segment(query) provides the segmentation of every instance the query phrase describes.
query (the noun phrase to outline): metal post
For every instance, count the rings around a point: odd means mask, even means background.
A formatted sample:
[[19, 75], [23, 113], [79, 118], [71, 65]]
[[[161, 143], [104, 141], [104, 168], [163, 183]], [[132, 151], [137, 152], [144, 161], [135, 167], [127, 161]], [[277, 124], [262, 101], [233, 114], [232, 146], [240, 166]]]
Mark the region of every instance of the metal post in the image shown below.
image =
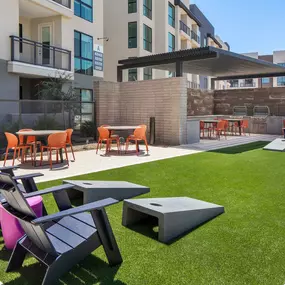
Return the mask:
[[119, 66], [117, 66], [117, 82], [122, 82], [123, 80], [123, 71], [121, 67]]
[[69, 66], [68, 67], [70, 72], [71, 70], [71, 51], [69, 51]]
[[176, 77], [183, 77], [183, 62], [181, 61], [177, 61], [176, 64]]
[[53, 68], [55, 68], [55, 47], [52, 47], [53, 53]]
[[38, 43], [34, 42], [34, 63], [36, 66], [37, 62], [37, 51], [36, 53], [37, 49], [37, 44]]
[[12, 35], [11, 40], [11, 61], [14, 61], [14, 54], [15, 50], [14, 43], [14, 38]]
[[153, 145], [155, 144], [155, 117], [150, 117], [150, 144]]

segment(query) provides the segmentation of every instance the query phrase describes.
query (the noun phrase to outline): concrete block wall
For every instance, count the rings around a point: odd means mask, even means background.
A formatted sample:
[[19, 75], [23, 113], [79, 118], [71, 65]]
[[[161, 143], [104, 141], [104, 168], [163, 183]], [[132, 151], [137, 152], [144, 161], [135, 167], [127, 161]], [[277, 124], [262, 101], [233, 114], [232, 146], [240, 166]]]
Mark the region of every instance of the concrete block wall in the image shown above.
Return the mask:
[[188, 99], [187, 104], [187, 112], [188, 116], [197, 116], [208, 115], [212, 115], [214, 111], [214, 92], [210, 90], [191, 89], [187, 89], [187, 95]]
[[155, 128], [156, 144], [171, 145], [178, 145], [186, 143], [187, 102], [187, 97], [186, 78], [170, 78], [166, 79], [162, 79], [146, 81], [126, 82], [119, 83], [107, 82], [94, 82], [94, 93], [96, 97], [96, 119], [97, 125], [107, 124], [114, 125], [133, 125], [146, 124], [149, 131], [149, 125], [150, 117], [155, 117], [156, 126]]

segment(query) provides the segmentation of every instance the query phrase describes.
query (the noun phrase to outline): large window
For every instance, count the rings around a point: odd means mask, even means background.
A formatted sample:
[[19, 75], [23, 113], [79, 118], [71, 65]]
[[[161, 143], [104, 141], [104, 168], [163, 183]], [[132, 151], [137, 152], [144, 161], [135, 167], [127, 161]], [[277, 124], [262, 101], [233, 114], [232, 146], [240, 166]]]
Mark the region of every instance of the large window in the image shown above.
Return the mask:
[[152, 19], [152, 0], [144, 0], [143, 5], [143, 12], [144, 16], [149, 17], [147, 18]]
[[170, 52], [175, 51], [175, 36], [170, 33], [168, 33], [168, 51]]
[[270, 78], [262, 78], [262, 84], [269, 84], [270, 82]]
[[128, 0], [128, 12], [129, 14], [134, 13], [138, 12], [137, 11], [137, 0]]
[[152, 29], [146, 25], [144, 23], [143, 28], [143, 44], [144, 50], [151, 52], [152, 52]]
[[137, 48], [137, 22], [131, 22], [129, 23], [128, 24], [128, 48]]
[[144, 68], [144, 80], [151, 80], [152, 78], [152, 68], [146, 67], [148, 68]]
[[175, 8], [170, 2], [168, 5], [168, 21], [169, 25], [175, 28]]
[[[283, 77], [278, 77], [277, 80], [277, 86], [285, 86], [285, 76], [281, 76]], [[285, 67], [285, 63], [278, 63], [278, 65]]]
[[74, 14], [88, 21], [93, 22], [93, 0], [75, 0], [74, 3]]
[[78, 96], [78, 101], [80, 101], [80, 107], [76, 108], [75, 122], [76, 124], [75, 129], [80, 129], [81, 124], [86, 121], [93, 121], [94, 117], [94, 106], [93, 95], [93, 91], [88, 89], [76, 89], [76, 93]]
[[128, 72], [128, 81], [137, 81], [137, 69], [129, 69]]
[[74, 34], [74, 43], [75, 65], [75, 72], [77, 73], [81, 73], [87, 75], [93, 75], [93, 39], [92, 37], [82, 33], [75, 31]]

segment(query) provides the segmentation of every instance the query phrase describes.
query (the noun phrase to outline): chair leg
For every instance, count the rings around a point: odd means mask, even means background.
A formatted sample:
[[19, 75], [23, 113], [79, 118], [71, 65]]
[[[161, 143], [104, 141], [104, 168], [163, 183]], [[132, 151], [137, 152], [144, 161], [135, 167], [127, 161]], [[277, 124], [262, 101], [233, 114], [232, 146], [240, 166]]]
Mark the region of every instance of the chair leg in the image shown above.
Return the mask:
[[59, 161], [59, 152], [60, 151], [56, 150], [56, 162], [58, 165]]
[[52, 151], [50, 148], [49, 153], [50, 167], [51, 170], [53, 166], [52, 161]]
[[13, 159], [12, 166], [14, 166], [15, 159], [17, 150], [15, 148], [14, 150]]
[[72, 144], [70, 144], [71, 150], [73, 157], [74, 162], [75, 161], [75, 157]]
[[120, 152], [120, 143], [118, 139], [117, 140], [117, 141], [118, 155]]
[[[99, 146], [101, 142], [100, 138], [97, 143], [96, 155], [97, 153], [98, 155], [98, 152]], [[100, 149], [101, 149], [101, 148], [100, 147]]]
[[69, 166], [69, 162], [68, 158], [67, 149], [65, 146], [64, 149], [65, 153], [68, 166]]
[[18, 269], [22, 266], [23, 263], [27, 252], [19, 243], [19, 240], [14, 248], [13, 252], [10, 258], [8, 266], [6, 270], [6, 272], [9, 272]]
[[5, 155], [3, 167], [4, 165], [5, 167], [6, 163], [8, 157], [8, 153], [9, 149], [7, 147]]
[[148, 146], [147, 140], [144, 140], [146, 147], [147, 153], [147, 155], [149, 151]]

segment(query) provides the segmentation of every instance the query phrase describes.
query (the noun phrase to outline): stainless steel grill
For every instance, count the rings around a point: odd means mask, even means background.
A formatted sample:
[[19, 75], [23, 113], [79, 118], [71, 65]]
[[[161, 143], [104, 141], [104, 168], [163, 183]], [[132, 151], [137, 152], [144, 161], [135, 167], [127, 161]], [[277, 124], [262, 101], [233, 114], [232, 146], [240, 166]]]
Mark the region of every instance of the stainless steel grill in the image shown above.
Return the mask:
[[248, 115], [247, 108], [246, 106], [234, 106], [233, 109], [233, 115], [236, 116], [246, 116]]
[[255, 106], [253, 109], [253, 115], [252, 120], [253, 128], [253, 132], [263, 134], [263, 133], [267, 133], [267, 118], [270, 114], [270, 110], [268, 106]]

